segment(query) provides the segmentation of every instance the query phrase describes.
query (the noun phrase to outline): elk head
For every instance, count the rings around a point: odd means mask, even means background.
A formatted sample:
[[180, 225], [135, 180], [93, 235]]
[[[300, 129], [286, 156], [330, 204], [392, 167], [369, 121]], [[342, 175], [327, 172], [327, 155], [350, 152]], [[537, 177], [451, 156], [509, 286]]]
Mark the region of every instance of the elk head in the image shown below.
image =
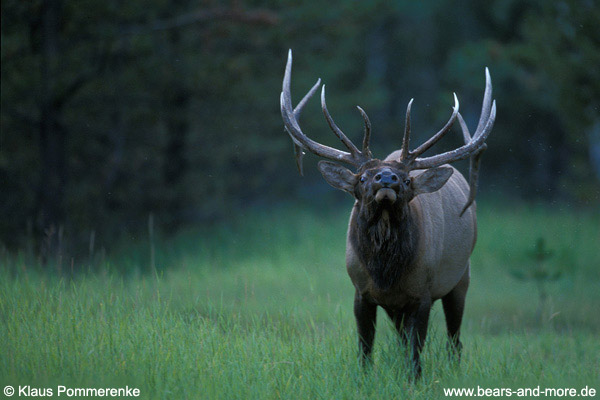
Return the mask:
[[[280, 100], [281, 112], [285, 128], [294, 143], [298, 169], [302, 174], [302, 162], [303, 150], [307, 150], [318, 156], [332, 161], [319, 161], [319, 169], [327, 182], [332, 186], [352, 194], [359, 202], [388, 207], [392, 205], [404, 205], [417, 195], [436, 191], [442, 187], [452, 174], [453, 169], [441, 165], [469, 158], [477, 159], [471, 166], [471, 194], [462, 212], [473, 202], [477, 181], [478, 157], [486, 147], [485, 142], [493, 126], [496, 113], [495, 101], [491, 99], [491, 80], [486, 67], [486, 87], [480, 120], [475, 134], [471, 136], [459, 112], [459, 103], [455, 93], [453, 111], [451, 117], [442, 129], [414, 150], [409, 150], [411, 128], [410, 115], [413, 99], [409, 102], [406, 113], [406, 120], [402, 146], [401, 150], [393, 153], [384, 160], [374, 159], [369, 148], [371, 126], [368, 116], [361, 107], [357, 107], [364, 120], [365, 130], [362, 149], [358, 149], [348, 138], [336, 124], [327, 109], [324, 84], [321, 93], [322, 111], [331, 129], [349, 151], [343, 151], [315, 142], [302, 132], [298, 120], [303, 107], [318, 89], [321, 83], [320, 78], [300, 102], [297, 107], [293, 109], [290, 88], [291, 80], [292, 54], [290, 49], [288, 57]], [[451, 128], [457, 118], [462, 129], [465, 144], [456, 149], [425, 158], [418, 157], [441, 139]], [[338, 163], [350, 164], [356, 168], [356, 174]], [[423, 173], [413, 176], [409, 173], [414, 170], [427, 170]]]
[[362, 165], [356, 174], [341, 165], [326, 161], [319, 161], [319, 169], [325, 179], [331, 186], [348, 192], [353, 195], [356, 199], [370, 204], [374, 203], [381, 207], [387, 207], [398, 204], [405, 204], [421, 193], [428, 193], [436, 191], [443, 186], [453, 173], [453, 169], [446, 167], [438, 167], [430, 169], [415, 177], [411, 177], [403, 164], [395, 161], [384, 161], [373, 159]]

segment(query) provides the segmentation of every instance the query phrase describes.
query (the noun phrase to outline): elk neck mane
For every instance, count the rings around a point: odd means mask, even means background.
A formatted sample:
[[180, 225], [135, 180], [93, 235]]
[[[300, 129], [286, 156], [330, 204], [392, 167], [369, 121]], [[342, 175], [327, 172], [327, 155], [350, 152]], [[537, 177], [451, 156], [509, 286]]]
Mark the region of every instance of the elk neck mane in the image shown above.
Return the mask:
[[407, 204], [400, 207], [379, 207], [372, 203], [368, 205], [362, 205], [358, 210], [355, 221], [355, 225], [351, 239], [360, 256], [361, 260], [377, 287], [382, 290], [390, 289], [409, 271], [415, 257], [418, 239], [418, 231]]

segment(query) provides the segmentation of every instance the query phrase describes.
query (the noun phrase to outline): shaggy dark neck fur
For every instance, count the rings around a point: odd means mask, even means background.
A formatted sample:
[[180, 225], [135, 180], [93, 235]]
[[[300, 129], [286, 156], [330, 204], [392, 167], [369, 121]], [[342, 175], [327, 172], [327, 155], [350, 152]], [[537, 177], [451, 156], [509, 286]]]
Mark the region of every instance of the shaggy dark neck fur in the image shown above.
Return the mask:
[[418, 238], [418, 232], [414, 223], [407, 204], [401, 207], [395, 206], [383, 206], [372, 203], [366, 206], [361, 204], [356, 220], [356, 228], [352, 237], [353, 244], [358, 251], [359, 256], [366, 267], [377, 288], [385, 291], [395, 285], [410, 268], [415, 256]]

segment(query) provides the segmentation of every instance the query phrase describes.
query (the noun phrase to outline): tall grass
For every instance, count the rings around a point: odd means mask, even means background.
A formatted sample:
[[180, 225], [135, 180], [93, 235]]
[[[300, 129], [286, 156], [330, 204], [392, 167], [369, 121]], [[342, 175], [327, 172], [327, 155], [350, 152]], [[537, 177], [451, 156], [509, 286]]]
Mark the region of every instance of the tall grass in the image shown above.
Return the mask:
[[[365, 374], [357, 364], [356, 334], [352, 312], [353, 289], [343, 263], [347, 214], [338, 212], [328, 214], [289, 206], [240, 216], [237, 221], [184, 232], [172, 239], [156, 239], [155, 271], [150, 271], [148, 241], [141, 241], [110, 254], [100, 267], [101, 273], [83, 273], [73, 277], [42, 272], [23, 257], [5, 256], [0, 274], [0, 384], [7, 385], [98, 387], [127, 385], [140, 388], [143, 398], [443, 398], [444, 387], [518, 387], [522, 386], [573, 387], [595, 386], [600, 391], [598, 368], [600, 364], [600, 319], [597, 311], [600, 307], [600, 216], [599, 212], [555, 210], [547, 206], [522, 206], [507, 208], [493, 204], [479, 205], [479, 241], [472, 259], [472, 281], [463, 328], [464, 356], [459, 368], [447, 361], [443, 315], [440, 304], [434, 306], [427, 345], [424, 351], [424, 379], [412, 385], [405, 375], [405, 356], [386, 317], [380, 312], [373, 370]], [[541, 323], [536, 317], [536, 293], [533, 284], [514, 280], [508, 272], [532, 262], [527, 255], [541, 236], [556, 255], [548, 262], [566, 272], [549, 286], [550, 301], [547, 316]]]

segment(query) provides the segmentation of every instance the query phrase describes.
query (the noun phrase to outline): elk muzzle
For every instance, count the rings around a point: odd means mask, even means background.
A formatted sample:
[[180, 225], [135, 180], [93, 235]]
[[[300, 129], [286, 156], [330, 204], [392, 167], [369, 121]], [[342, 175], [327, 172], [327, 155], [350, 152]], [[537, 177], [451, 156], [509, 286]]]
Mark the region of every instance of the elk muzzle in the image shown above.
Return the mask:
[[398, 191], [400, 187], [399, 182], [400, 181], [399, 177], [388, 168], [383, 169], [375, 175], [372, 186], [375, 194], [375, 200], [379, 203], [386, 201], [393, 203], [397, 200], [398, 195]]

